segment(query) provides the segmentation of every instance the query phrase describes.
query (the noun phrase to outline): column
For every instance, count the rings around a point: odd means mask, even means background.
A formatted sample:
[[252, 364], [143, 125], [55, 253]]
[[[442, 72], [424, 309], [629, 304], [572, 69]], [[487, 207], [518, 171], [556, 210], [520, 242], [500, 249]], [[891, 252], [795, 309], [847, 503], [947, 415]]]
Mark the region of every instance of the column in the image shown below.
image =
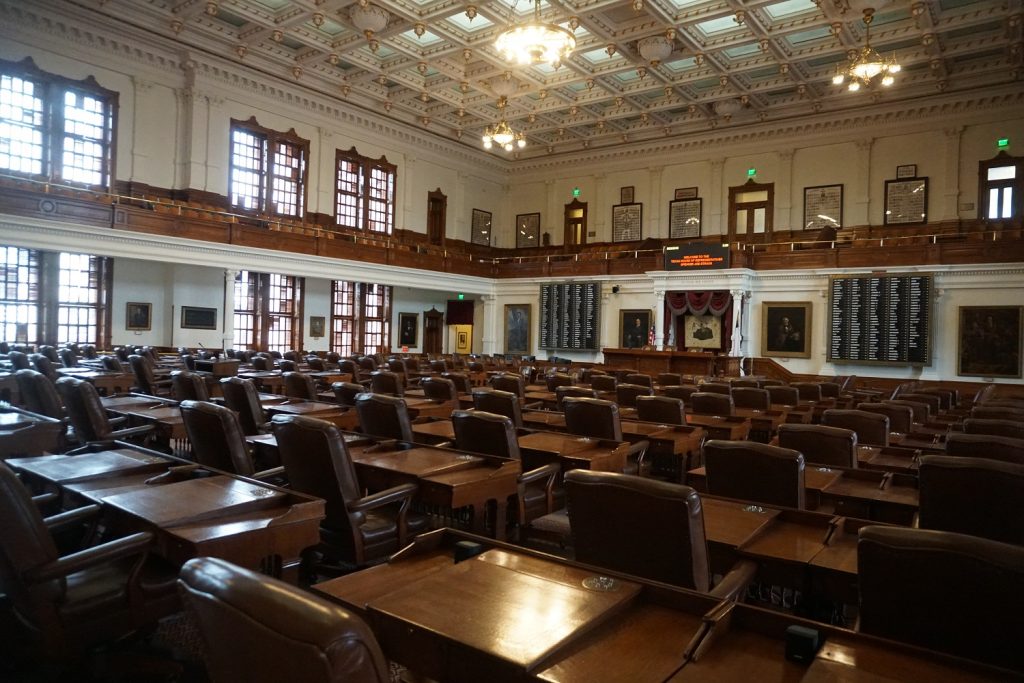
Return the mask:
[[617, 201], [608, 202], [606, 190], [607, 186], [607, 177], [605, 173], [594, 174], [595, 197], [593, 210], [588, 211], [588, 232], [592, 229], [596, 235], [594, 239], [598, 241], [610, 241], [612, 236], [611, 228], [608, 224], [608, 218], [611, 213], [611, 207]]
[[665, 350], [667, 342], [667, 337], [665, 323], [665, 290], [655, 290], [655, 348], [659, 350]]
[[793, 150], [780, 151], [778, 155], [779, 165], [778, 176], [775, 186], [775, 224], [775, 230], [790, 230], [803, 228], [803, 225], [794, 225], [792, 214], [792, 174]]
[[[407, 154], [405, 157], [405, 167], [403, 171], [403, 177], [407, 180], [403, 184], [405, 197], [403, 211], [403, 223], [398, 227], [408, 230], [413, 229], [414, 201], [413, 193], [415, 183], [411, 180], [416, 177], [416, 167], [417, 159], [413, 156]], [[426, 233], [426, 224], [419, 226]], [[422, 201], [426, 202], [425, 196]]]
[[844, 225], [867, 225], [871, 223], [870, 204], [871, 179], [870, 174], [871, 151], [873, 144], [873, 139], [855, 141], [857, 151], [855, 160], [856, 168], [855, 180], [853, 184], [853, 198], [856, 209], [853, 216], [844, 219]]
[[733, 315], [732, 319], [730, 356], [743, 358], [743, 337], [742, 333], [745, 313], [744, 308], [744, 301], [746, 297], [746, 292], [738, 289], [731, 290]]
[[646, 233], [641, 236], [656, 238], [669, 236], [661, 234], [661, 218], [660, 214], [663, 204], [660, 193], [664, 168], [660, 166], [649, 168], [649, 185], [651, 189], [645, 208], [647, 229], [646, 227]]
[[541, 243], [543, 246], [543, 233], [548, 233], [552, 244], [560, 244], [563, 237], [563, 213], [564, 207], [558, 207], [555, 192], [555, 180], [549, 179], [545, 181], [547, 211], [546, 215], [542, 215], [542, 229]]
[[498, 327], [496, 297], [492, 294], [486, 294], [481, 296], [481, 300], [483, 304], [483, 327], [481, 336], [482, 348], [482, 353], [487, 354], [492, 354], [497, 353], [497, 331]]
[[964, 128], [960, 127], [945, 129], [945, 138], [944, 160], [945, 186], [943, 190], [943, 203], [941, 208], [940, 220], [956, 220], [959, 216], [960, 175], [959, 170], [961, 136]]
[[222, 349], [226, 351], [229, 348], [233, 346], [234, 332], [235, 288], [235, 282], [240, 270], [225, 269], [224, 274], [224, 285], [222, 322]]

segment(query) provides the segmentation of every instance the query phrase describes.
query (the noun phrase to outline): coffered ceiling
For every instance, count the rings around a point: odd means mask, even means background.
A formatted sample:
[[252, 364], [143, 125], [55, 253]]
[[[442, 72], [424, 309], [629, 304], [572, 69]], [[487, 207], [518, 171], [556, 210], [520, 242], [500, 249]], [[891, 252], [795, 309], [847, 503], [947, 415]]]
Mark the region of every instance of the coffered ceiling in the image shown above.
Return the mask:
[[[77, 0], [68, 4], [175, 40], [184, 48], [211, 52], [478, 148], [484, 127], [500, 120], [499, 97], [507, 96], [506, 119], [528, 139], [526, 149], [494, 154], [526, 158], [745, 125], [870, 105], [876, 102], [1005, 85], [1022, 79], [1022, 0], [781, 0], [541, 0], [543, 19], [573, 29], [578, 47], [556, 70], [546, 65], [510, 66], [494, 48], [495, 37], [514, 20], [529, 20], [535, 8], [528, 0], [249, 0]], [[853, 94], [831, 83], [832, 76], [865, 42], [862, 8], [876, 7], [870, 42], [885, 57], [894, 55], [903, 68], [892, 88], [865, 89]], [[663, 45], [668, 55], [654, 64], [642, 56], [638, 43], [649, 38]], [[353, 20], [358, 11], [373, 13], [383, 27], [368, 38]]]

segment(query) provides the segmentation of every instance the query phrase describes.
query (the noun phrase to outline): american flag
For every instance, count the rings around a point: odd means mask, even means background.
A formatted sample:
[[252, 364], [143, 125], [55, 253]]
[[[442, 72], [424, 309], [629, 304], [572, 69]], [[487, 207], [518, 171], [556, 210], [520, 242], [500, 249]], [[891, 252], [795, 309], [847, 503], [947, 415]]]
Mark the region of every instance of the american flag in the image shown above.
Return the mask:
[[655, 329], [654, 325], [651, 325], [649, 330], [648, 341], [648, 346], [653, 346], [655, 343]]

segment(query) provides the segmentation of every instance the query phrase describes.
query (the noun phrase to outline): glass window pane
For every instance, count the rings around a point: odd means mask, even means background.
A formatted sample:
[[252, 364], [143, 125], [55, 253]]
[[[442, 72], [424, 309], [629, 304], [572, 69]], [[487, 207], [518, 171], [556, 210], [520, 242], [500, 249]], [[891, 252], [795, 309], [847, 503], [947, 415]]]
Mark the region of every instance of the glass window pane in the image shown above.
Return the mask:
[[991, 181], [996, 180], [1003, 180], [1015, 178], [1016, 166], [1011, 164], [1010, 166], [994, 167], [987, 169], [987, 180]]
[[989, 188], [988, 211], [987, 219], [998, 219], [1000, 210], [999, 193], [1000, 188]]

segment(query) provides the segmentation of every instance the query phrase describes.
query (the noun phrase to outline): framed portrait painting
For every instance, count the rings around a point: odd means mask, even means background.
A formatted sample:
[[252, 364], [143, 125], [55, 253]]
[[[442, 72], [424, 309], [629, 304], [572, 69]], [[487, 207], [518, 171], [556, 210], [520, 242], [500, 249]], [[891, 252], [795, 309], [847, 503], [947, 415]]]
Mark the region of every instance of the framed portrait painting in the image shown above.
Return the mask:
[[812, 306], [811, 302], [764, 302], [762, 308], [762, 334], [761, 355], [767, 357], [809, 358], [811, 354], [811, 322]]
[[152, 303], [128, 302], [126, 305], [126, 322], [125, 329], [131, 331], [147, 331], [152, 329]]
[[399, 346], [406, 347], [413, 347], [417, 345], [418, 317], [417, 313], [399, 313]]
[[722, 337], [721, 318], [710, 314], [703, 315], [685, 315], [684, 320], [684, 347], [690, 349], [722, 349]]
[[324, 336], [325, 332], [325, 316], [310, 316], [310, 336], [314, 338], [320, 338]]
[[531, 326], [530, 322], [531, 306], [527, 304], [505, 304], [505, 354], [525, 355], [530, 353], [531, 345]]
[[957, 374], [961, 376], [978, 376], [998, 378], [1022, 378], [1022, 313], [1024, 306], [968, 306], [959, 308]]
[[651, 321], [651, 311], [646, 309], [640, 310], [620, 310], [620, 326], [619, 347], [629, 349], [641, 349], [648, 344]]

